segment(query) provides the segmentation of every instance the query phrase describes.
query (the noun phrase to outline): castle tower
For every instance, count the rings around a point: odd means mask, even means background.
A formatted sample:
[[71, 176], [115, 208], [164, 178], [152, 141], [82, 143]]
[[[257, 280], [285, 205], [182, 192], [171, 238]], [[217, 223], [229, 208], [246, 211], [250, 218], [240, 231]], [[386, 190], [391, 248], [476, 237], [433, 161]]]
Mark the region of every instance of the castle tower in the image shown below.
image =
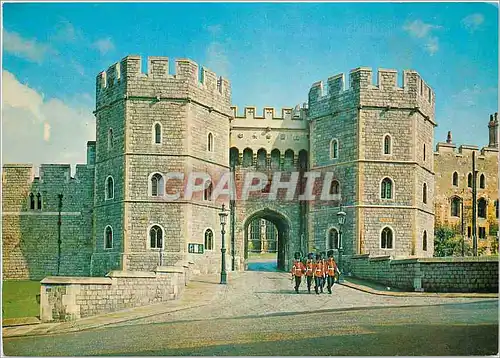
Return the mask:
[[[203, 67], [200, 79], [198, 65], [190, 60], [176, 60], [176, 74], [169, 74], [169, 59], [164, 57], [148, 57], [147, 73], [141, 72], [141, 56], [128, 56], [97, 76], [96, 113], [97, 127], [94, 224], [95, 230], [95, 245], [92, 260], [92, 274], [101, 275], [113, 269], [150, 271], [161, 265], [171, 265], [184, 260], [194, 261], [200, 267], [210, 260], [212, 255], [220, 256], [220, 227], [218, 215], [223, 201], [213, 202], [203, 189], [188, 198], [184, 195], [184, 188], [192, 171], [206, 173], [216, 182], [228, 170], [229, 151], [228, 147], [231, 91], [229, 82]], [[196, 253], [188, 252], [188, 248], [197, 247]], [[205, 245], [205, 253], [197, 249]], [[209, 181], [205, 179], [203, 185], [209, 186]]]
[[347, 214], [342, 236], [343, 248], [346, 255], [362, 254], [400, 256], [433, 256], [434, 208], [433, 204], [434, 178], [432, 146], [435, 123], [434, 118], [434, 93], [415, 71], [403, 71], [403, 89], [397, 85], [397, 71], [379, 69], [377, 85], [372, 84], [372, 70], [368, 68], [357, 68], [350, 72], [348, 90], [345, 85], [343, 74], [330, 77], [324, 92], [323, 82], [314, 83], [309, 93], [309, 114], [311, 125], [311, 170], [322, 172], [324, 179], [329, 171], [338, 185], [341, 200], [324, 202], [317, 200], [310, 205], [310, 229], [314, 238], [311, 246], [322, 247], [325, 237], [338, 235], [339, 229], [336, 216], [341, 204]]
[[499, 147], [498, 142], [498, 119], [497, 117], [498, 113], [493, 114], [495, 115], [490, 115], [490, 120], [488, 125], [489, 133], [489, 147], [493, 147], [497, 148]]

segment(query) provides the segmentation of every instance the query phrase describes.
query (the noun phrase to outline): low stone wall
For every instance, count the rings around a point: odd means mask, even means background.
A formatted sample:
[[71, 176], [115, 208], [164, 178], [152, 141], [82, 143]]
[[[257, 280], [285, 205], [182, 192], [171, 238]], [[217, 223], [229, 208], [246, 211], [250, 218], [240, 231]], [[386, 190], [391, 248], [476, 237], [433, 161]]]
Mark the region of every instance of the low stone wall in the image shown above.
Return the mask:
[[388, 256], [371, 257], [366, 255], [356, 255], [346, 259], [344, 272], [361, 279], [377, 282], [388, 286], [410, 291], [441, 292], [498, 292], [499, 264], [497, 257], [474, 257], [452, 258], [424, 258], [392, 259]]
[[154, 272], [112, 271], [104, 277], [47, 277], [41, 281], [40, 310], [40, 315], [42, 322], [59, 321], [66, 321], [95, 315], [177, 299], [183, 291], [191, 275], [191, 264], [185, 264], [181, 266], [157, 267]]

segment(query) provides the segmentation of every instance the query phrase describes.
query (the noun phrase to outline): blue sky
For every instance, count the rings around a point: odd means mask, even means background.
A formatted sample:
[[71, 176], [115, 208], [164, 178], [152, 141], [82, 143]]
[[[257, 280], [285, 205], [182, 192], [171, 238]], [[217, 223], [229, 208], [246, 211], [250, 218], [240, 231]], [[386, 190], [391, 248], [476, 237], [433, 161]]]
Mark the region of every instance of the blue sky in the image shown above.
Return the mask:
[[498, 109], [498, 7], [483, 3], [231, 3], [51, 3], [3, 3], [3, 162], [85, 162], [85, 141], [95, 139], [95, 122], [93, 115], [96, 75], [128, 54], [147, 56], [167, 56], [171, 58], [190, 58], [231, 80], [234, 106], [258, 106], [289, 107], [306, 101], [310, 85], [314, 82], [360, 66], [376, 68], [415, 69], [436, 92], [436, 141], [444, 141], [448, 130], [452, 130], [454, 142], [485, 146], [488, 140], [487, 124], [489, 115]]

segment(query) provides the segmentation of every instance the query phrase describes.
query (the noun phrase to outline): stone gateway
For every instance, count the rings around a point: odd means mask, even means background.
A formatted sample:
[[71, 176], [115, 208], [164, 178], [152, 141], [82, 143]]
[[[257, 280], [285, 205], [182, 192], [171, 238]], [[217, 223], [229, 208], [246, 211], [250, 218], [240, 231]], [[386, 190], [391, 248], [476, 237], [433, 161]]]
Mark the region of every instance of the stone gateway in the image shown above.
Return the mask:
[[[193, 273], [220, 271], [221, 245], [219, 214], [222, 204], [231, 209], [227, 227], [228, 270], [244, 270], [249, 251], [277, 251], [278, 268], [290, 271], [294, 252], [333, 251], [337, 260], [340, 231], [336, 218], [340, 205], [348, 215], [341, 234], [345, 258], [358, 255], [429, 258], [433, 256], [435, 221], [457, 224], [456, 199], [470, 196], [467, 181], [470, 153], [476, 151], [479, 170], [478, 178], [479, 234], [490, 251], [496, 235], [494, 222], [498, 215], [498, 122], [496, 113], [488, 123], [490, 139], [487, 149], [463, 145], [457, 153], [453, 142], [438, 143], [437, 152], [433, 152], [435, 93], [416, 71], [404, 71], [400, 82], [396, 70], [360, 68], [330, 77], [327, 82], [315, 82], [309, 91], [307, 104], [278, 110], [266, 107], [259, 113], [255, 107], [245, 107], [243, 113], [231, 104], [231, 86], [229, 81], [187, 59], [175, 60], [175, 73], [169, 74], [169, 58], [149, 56], [147, 69], [141, 68], [141, 57], [129, 55], [96, 77], [96, 142], [87, 142], [87, 164], [77, 164], [74, 174], [69, 165], [41, 164], [38, 174], [33, 166], [24, 164], [5, 164], [2, 173], [3, 205], [2, 209], [3, 279], [41, 279], [47, 276], [103, 276], [112, 271], [151, 271], [183, 261], [193, 262]], [[215, 184], [229, 172], [238, 189], [248, 173], [262, 172], [269, 178], [279, 171], [282, 178], [270, 181], [246, 200], [231, 200], [227, 197], [211, 198]], [[186, 179], [191, 172], [205, 172], [210, 179], [200, 184], [203, 189], [186, 196], [186, 181], [175, 177], [171, 173], [184, 173]], [[280, 183], [297, 179], [298, 189], [290, 201], [280, 189], [276, 198], [271, 195]], [[310, 177], [315, 177], [314, 200], [298, 200]], [[339, 200], [319, 200], [324, 187]], [[171, 200], [166, 196], [180, 192], [180, 199]]]

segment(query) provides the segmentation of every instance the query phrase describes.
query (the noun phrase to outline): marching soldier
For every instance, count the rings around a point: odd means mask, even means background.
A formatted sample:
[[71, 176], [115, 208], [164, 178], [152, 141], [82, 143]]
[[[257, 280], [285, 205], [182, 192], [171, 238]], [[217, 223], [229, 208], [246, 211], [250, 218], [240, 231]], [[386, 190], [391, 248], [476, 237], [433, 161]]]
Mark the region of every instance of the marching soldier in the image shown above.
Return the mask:
[[324, 287], [326, 283], [326, 268], [327, 256], [326, 252], [320, 252], [321, 257], [325, 274], [322, 281], [322, 291], [320, 292], [323, 292]]
[[299, 294], [299, 287], [301, 283], [301, 278], [303, 274], [306, 270], [306, 268], [302, 262], [300, 258], [302, 258], [299, 256], [301, 256], [299, 252], [295, 252], [295, 259], [291, 270], [292, 276], [292, 281], [294, 277], [295, 279], [295, 292]]
[[320, 294], [318, 290], [321, 290], [321, 293], [323, 293], [323, 281], [325, 272], [324, 271], [324, 267], [323, 262], [321, 258], [321, 254], [319, 252], [316, 256], [316, 262], [314, 266], [315, 289], [316, 294]]
[[337, 265], [333, 257], [333, 250], [329, 250], [328, 253], [328, 259], [325, 266], [326, 276], [328, 282], [327, 286], [328, 292], [330, 295], [332, 292], [332, 286], [334, 285], [336, 274], [337, 276], [338, 269]]
[[315, 264], [313, 258], [313, 253], [308, 253], [308, 258], [305, 264], [305, 273], [307, 285], [308, 293], [310, 293], [314, 272], [314, 266]]

